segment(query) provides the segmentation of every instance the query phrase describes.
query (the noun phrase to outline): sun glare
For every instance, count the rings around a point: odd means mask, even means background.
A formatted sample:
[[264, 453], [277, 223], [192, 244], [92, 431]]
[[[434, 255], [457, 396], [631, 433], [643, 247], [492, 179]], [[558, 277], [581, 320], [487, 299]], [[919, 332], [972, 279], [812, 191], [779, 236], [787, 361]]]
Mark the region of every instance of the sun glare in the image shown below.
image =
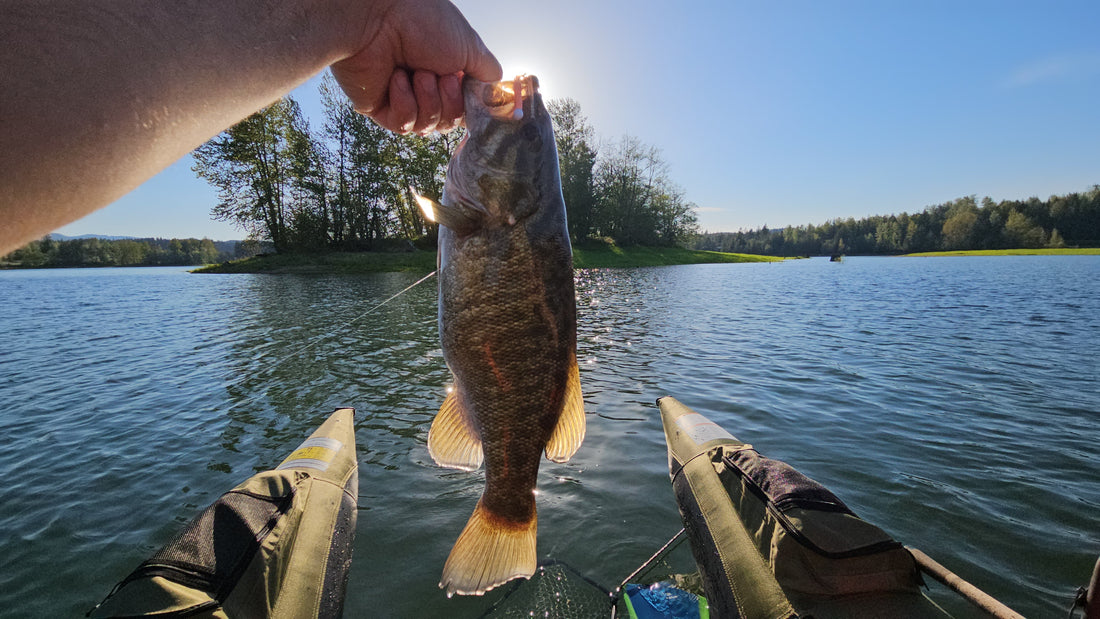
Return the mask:
[[535, 63], [525, 59], [518, 59], [513, 62], [503, 63], [503, 79], [508, 82], [517, 76], [528, 75], [532, 75], [538, 78], [539, 82], [539, 91], [546, 93], [548, 86], [552, 87], [553, 81], [552, 76], [544, 64]]
[[420, 195], [411, 187], [408, 188], [421, 209], [425, 217], [434, 223], [436, 222], [434, 210], [434, 206], [431, 200]]

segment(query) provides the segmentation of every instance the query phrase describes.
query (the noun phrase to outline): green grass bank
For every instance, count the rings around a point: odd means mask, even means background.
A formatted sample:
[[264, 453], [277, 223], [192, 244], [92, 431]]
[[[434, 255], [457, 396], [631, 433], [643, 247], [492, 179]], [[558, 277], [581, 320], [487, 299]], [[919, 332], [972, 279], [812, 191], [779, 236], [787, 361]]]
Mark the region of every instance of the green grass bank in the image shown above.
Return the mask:
[[[430, 271], [436, 267], [436, 252], [418, 250], [407, 252], [368, 252], [312, 254], [280, 254], [259, 256], [195, 269], [194, 273], [263, 273], [274, 274], [297, 273], [360, 273], [406, 271]], [[634, 247], [622, 248], [608, 244], [595, 244], [573, 248], [575, 268], [626, 268], [709, 263], [773, 262], [784, 260], [776, 257], [703, 251], [661, 247]]]
[[429, 272], [436, 267], [436, 252], [417, 250], [405, 252], [339, 252], [315, 254], [268, 254], [202, 267], [191, 272], [195, 273], [210, 273], [329, 274], [417, 271]]
[[1037, 249], [1017, 249], [995, 250], [968, 250], [933, 252], [926, 252], [906, 254], [902, 257], [937, 257], [960, 256], [999, 256], [1022, 255], [1100, 255], [1100, 248], [1041, 248]]
[[649, 247], [639, 246], [622, 248], [612, 244], [599, 243], [581, 245], [573, 248], [575, 268], [625, 268], [713, 263], [776, 262], [786, 258], [758, 255], [692, 250], [674, 247]]

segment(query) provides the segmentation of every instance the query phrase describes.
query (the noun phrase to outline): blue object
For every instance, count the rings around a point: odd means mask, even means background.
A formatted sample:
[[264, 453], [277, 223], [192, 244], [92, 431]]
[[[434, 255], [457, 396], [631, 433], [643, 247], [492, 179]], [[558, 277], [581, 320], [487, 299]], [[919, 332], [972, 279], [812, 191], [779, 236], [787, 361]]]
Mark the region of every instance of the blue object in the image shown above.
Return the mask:
[[629, 584], [625, 587], [627, 608], [632, 619], [708, 619], [707, 604], [705, 599], [677, 587], [670, 582], [660, 582], [647, 586]]

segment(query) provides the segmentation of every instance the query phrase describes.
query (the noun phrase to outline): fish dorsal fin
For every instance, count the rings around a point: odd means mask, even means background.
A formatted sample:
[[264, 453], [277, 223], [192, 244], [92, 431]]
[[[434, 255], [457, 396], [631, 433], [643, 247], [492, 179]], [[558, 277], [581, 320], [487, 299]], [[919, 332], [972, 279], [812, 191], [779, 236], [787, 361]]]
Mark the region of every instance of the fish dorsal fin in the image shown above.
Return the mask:
[[465, 409], [458, 396], [459, 389], [455, 388], [447, 395], [429, 430], [428, 441], [428, 450], [436, 464], [445, 467], [472, 471], [480, 467], [483, 460], [483, 452], [482, 443], [475, 429], [469, 421]]
[[558, 463], [566, 462], [576, 453], [584, 439], [586, 428], [586, 421], [578, 367], [574, 356], [569, 373], [566, 389], [562, 413], [545, 450], [547, 458]]

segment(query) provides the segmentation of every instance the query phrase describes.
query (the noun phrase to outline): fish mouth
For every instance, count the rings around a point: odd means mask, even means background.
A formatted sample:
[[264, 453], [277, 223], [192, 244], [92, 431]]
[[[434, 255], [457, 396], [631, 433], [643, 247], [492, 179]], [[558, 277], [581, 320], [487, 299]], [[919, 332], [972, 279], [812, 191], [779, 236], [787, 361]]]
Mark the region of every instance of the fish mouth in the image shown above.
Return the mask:
[[520, 75], [513, 79], [490, 83], [486, 83], [481, 96], [481, 101], [488, 110], [491, 116], [499, 120], [520, 120], [533, 114], [536, 108], [535, 102], [539, 86], [537, 77], [530, 75]]

